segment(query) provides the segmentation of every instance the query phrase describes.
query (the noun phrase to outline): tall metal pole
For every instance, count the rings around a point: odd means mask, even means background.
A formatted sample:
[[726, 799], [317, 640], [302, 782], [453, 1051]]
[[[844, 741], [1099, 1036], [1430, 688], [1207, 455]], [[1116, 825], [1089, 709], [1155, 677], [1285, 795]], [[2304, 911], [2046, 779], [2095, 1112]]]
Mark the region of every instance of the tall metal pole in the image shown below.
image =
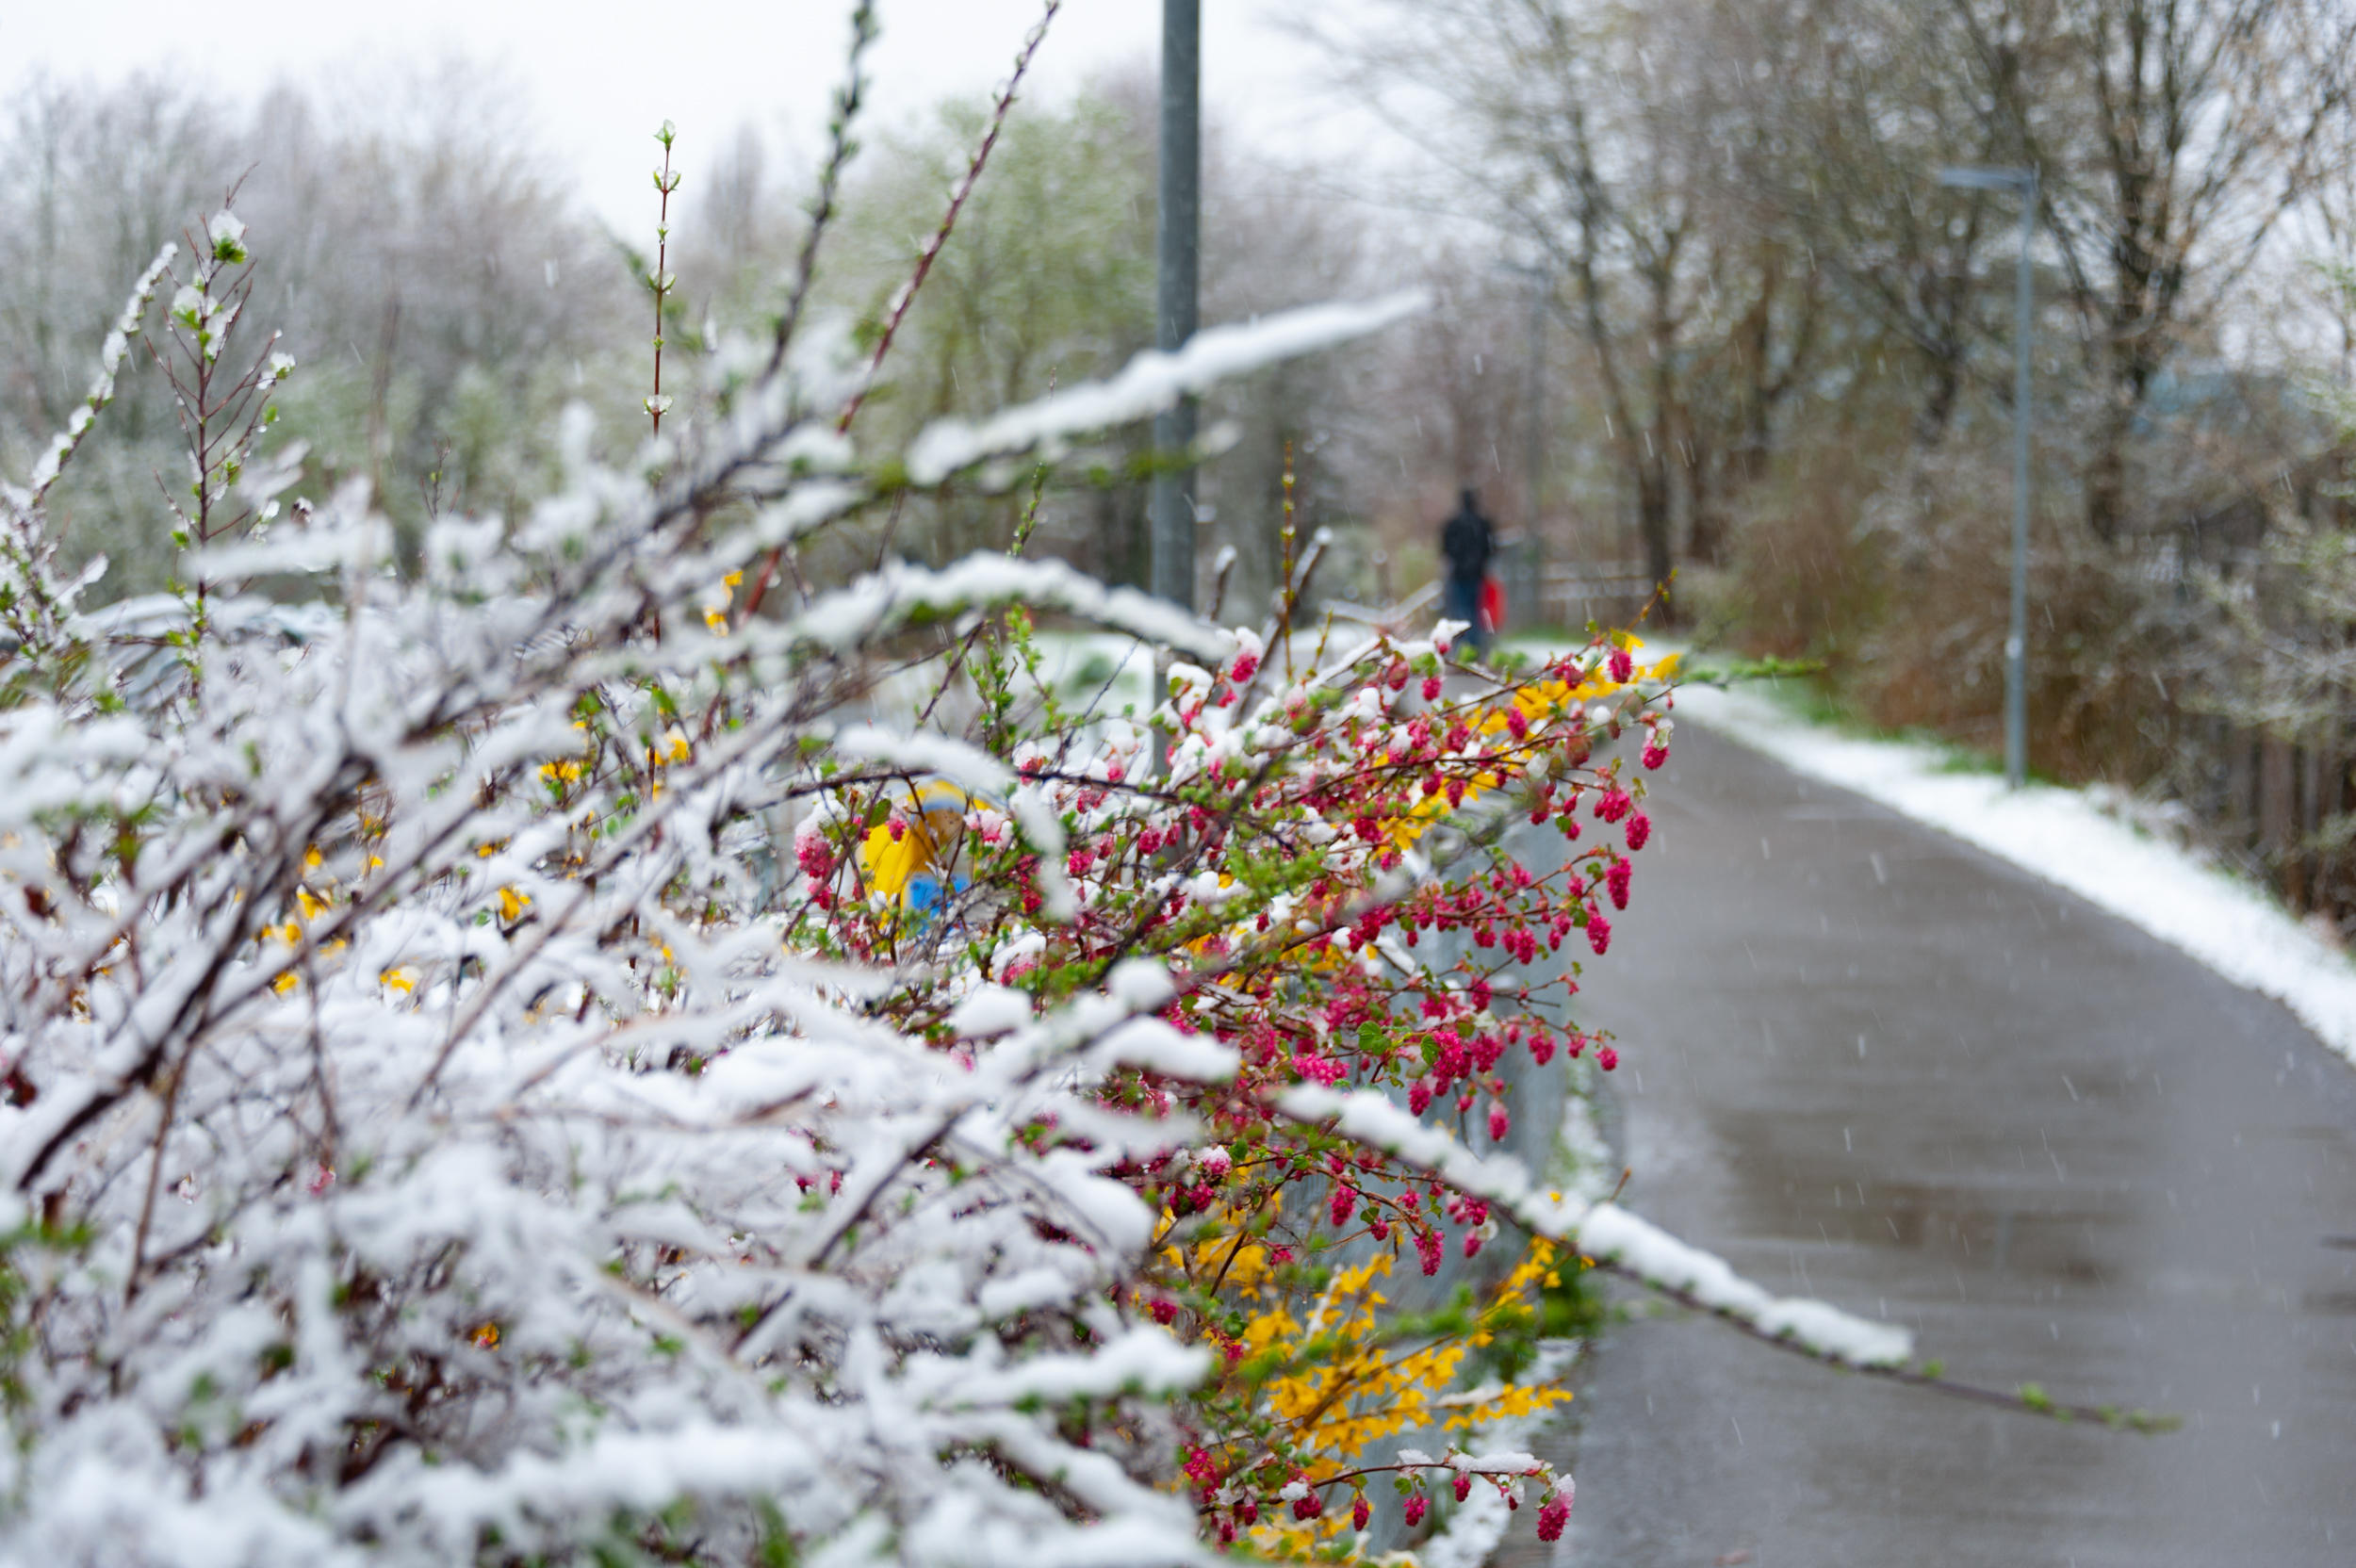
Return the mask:
[[2029, 545], [2031, 440], [2031, 370], [2032, 297], [2031, 253], [2037, 203], [2037, 179], [2034, 170], [2027, 172], [2019, 192], [2021, 205], [2016, 306], [2015, 479], [2009, 632], [2006, 644], [2005, 768], [2008, 788], [2016, 791], [2024, 786], [2027, 763], [2027, 715], [2025, 657], [2027, 631], [2027, 560]]
[[[1199, 307], [1200, 139], [1200, 0], [1163, 0], [1157, 225], [1156, 348], [1166, 352], [1181, 349], [1197, 331]], [[1190, 609], [1194, 606], [1196, 512], [1192, 468], [1158, 471], [1152, 482], [1149, 505], [1152, 554], [1151, 587], [1154, 595]], [[1196, 435], [1197, 407], [1189, 397], [1155, 419], [1153, 433], [1155, 451], [1166, 455], [1190, 449]]]
[[2025, 782], [2027, 760], [2027, 715], [2026, 711], [2027, 570], [2030, 499], [2031, 337], [2033, 327], [2031, 259], [2038, 196], [2038, 175], [2034, 168], [1955, 167], [1941, 170], [1939, 183], [1955, 188], [2012, 192], [2021, 203], [2016, 301], [2015, 482], [2009, 628], [2005, 645], [2005, 769], [2007, 788], [2018, 791]]

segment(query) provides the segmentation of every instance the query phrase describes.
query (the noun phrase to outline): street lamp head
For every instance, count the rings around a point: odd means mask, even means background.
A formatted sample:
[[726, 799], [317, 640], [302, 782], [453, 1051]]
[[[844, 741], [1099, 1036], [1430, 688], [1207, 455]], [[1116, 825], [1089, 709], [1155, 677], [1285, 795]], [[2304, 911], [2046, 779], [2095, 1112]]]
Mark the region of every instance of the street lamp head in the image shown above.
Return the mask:
[[1944, 187], [1996, 190], [2025, 191], [2035, 188], [2037, 174], [2034, 169], [1970, 166], [1954, 166], [1940, 169], [1938, 182]]

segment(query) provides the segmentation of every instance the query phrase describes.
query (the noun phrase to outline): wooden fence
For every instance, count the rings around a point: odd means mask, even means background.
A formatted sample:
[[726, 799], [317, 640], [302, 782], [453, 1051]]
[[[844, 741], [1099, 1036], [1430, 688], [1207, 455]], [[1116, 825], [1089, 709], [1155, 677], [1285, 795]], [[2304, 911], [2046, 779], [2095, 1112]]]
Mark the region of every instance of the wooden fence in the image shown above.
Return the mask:
[[2346, 724], [2318, 727], [2295, 739], [2250, 731], [2216, 717], [2188, 721], [2184, 735], [2194, 775], [2182, 792], [2203, 839], [2266, 879], [2294, 909], [2323, 914], [2346, 930], [2356, 918], [2356, 746]]
[[[1573, 563], [1544, 565], [1533, 615], [1526, 572], [1506, 579], [1508, 624], [1513, 630], [1579, 629], [1591, 620], [1609, 626], [1628, 626], [1651, 598], [1655, 583], [1641, 563]], [[1341, 617], [1398, 630], [1437, 615], [1441, 585], [1435, 580], [1390, 605], [1369, 606], [1348, 601], [1328, 601], [1325, 608]]]

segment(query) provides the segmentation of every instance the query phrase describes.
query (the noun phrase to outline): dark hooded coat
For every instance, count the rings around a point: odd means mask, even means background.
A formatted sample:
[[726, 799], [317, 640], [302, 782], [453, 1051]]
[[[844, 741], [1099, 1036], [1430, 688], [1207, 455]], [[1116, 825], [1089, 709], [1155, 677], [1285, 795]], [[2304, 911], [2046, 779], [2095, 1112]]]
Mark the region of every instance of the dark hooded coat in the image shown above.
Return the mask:
[[1468, 489], [1463, 492], [1460, 509], [1445, 523], [1440, 547], [1448, 565], [1449, 576], [1460, 581], [1479, 583], [1485, 576], [1495, 549], [1494, 527], [1481, 511], [1475, 493]]

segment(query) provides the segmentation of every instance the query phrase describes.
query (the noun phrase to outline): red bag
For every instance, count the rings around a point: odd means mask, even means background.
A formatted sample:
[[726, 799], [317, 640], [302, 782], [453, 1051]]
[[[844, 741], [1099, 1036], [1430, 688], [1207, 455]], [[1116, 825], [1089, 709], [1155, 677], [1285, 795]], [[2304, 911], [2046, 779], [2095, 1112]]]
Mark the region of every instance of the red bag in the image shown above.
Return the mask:
[[1480, 612], [1483, 629], [1493, 634], [1500, 630], [1505, 617], [1505, 600], [1500, 582], [1496, 578], [1488, 578], [1483, 580], [1480, 602]]

